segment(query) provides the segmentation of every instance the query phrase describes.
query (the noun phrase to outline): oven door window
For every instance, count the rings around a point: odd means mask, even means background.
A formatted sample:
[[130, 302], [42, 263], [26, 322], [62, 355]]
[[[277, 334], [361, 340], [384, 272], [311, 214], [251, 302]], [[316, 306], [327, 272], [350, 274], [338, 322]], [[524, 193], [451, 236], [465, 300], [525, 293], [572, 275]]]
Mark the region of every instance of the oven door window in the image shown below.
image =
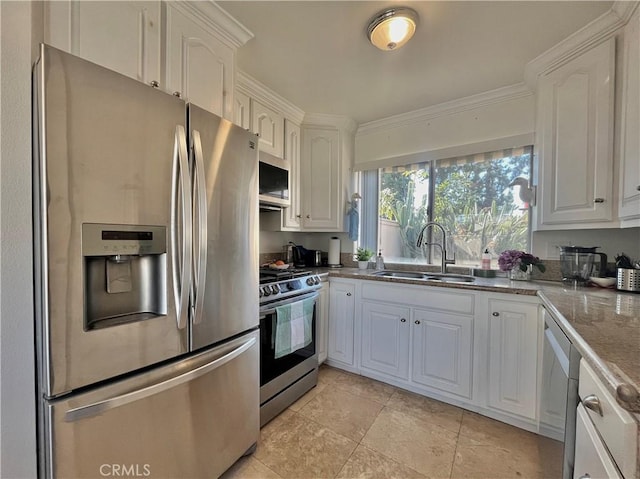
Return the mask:
[[288, 186], [289, 180], [289, 172], [286, 170], [269, 164], [264, 162], [259, 162], [259, 195], [285, 200], [289, 199], [289, 190]]
[[280, 358], [275, 358], [275, 340], [276, 312], [266, 314], [260, 321], [261, 350], [260, 353], [261, 358], [260, 365], [260, 385], [262, 386], [296, 366], [316, 353], [316, 304], [314, 307], [312, 325], [312, 341], [306, 346]]

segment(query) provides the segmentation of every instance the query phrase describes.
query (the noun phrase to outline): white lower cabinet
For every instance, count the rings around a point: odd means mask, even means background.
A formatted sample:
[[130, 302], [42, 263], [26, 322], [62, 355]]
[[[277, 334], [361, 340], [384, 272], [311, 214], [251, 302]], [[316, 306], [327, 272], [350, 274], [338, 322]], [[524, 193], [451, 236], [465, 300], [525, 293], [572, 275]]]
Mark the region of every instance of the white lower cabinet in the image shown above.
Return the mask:
[[351, 367], [354, 363], [354, 336], [355, 314], [355, 284], [351, 282], [332, 281], [330, 282], [329, 296], [330, 300], [329, 327], [329, 341], [327, 353], [329, 361], [341, 363]]
[[489, 302], [488, 357], [488, 407], [530, 419], [536, 419], [537, 399], [538, 336], [541, 324], [538, 314], [538, 306], [534, 304], [525, 304], [521, 302], [490, 298]]
[[618, 479], [622, 479], [605, 446], [599, 436], [594, 426], [591, 422], [583, 405], [580, 402], [577, 407], [576, 430], [575, 456], [574, 465], [574, 479], [601, 478]]
[[407, 379], [409, 369], [410, 309], [406, 307], [370, 302], [362, 302], [361, 367], [393, 376], [402, 379]]
[[370, 377], [423, 395], [454, 404], [532, 431], [537, 431], [538, 385], [542, 322], [537, 298], [509, 294], [477, 291], [332, 277], [330, 281], [330, 298], [328, 364]]
[[329, 284], [326, 280], [319, 291], [319, 296], [316, 305], [316, 329], [317, 333], [318, 361], [319, 363], [323, 363], [327, 359], [328, 337], [328, 330], [329, 326], [328, 322], [329, 314]]
[[413, 364], [411, 379], [416, 383], [470, 399], [472, 391], [472, 359], [473, 317], [450, 314], [442, 312], [417, 309], [414, 312], [412, 328], [413, 344]]

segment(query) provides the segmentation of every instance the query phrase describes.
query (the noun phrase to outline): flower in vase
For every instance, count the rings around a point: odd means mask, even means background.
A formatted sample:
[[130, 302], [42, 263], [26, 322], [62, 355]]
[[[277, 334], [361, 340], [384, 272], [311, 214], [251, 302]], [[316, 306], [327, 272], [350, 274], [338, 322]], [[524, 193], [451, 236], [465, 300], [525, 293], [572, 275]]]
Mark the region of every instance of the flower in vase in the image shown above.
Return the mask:
[[500, 270], [505, 271], [511, 271], [515, 269], [519, 269], [522, 271], [527, 271], [530, 265], [537, 267], [540, 272], [545, 272], [545, 266], [539, 258], [531, 254], [517, 250], [506, 250], [499, 255], [498, 262]]

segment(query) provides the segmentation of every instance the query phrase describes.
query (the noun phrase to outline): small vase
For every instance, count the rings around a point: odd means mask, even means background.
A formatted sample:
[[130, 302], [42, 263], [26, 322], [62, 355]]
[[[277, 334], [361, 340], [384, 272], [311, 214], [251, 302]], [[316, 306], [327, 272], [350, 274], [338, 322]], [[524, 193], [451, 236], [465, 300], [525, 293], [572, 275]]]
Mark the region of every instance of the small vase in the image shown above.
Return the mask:
[[362, 270], [364, 270], [368, 269], [369, 261], [358, 261], [358, 268]]
[[531, 265], [528, 265], [526, 271], [522, 271], [519, 267], [511, 270], [509, 276], [510, 280], [519, 281], [529, 281], [531, 277]]

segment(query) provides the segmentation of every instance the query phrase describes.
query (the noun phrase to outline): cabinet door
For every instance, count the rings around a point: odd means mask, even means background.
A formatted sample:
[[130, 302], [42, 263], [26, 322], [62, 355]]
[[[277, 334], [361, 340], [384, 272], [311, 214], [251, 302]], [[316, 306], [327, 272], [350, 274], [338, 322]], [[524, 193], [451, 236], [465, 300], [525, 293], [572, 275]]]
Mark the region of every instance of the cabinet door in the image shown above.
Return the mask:
[[537, 312], [537, 306], [509, 301], [489, 299], [489, 311], [488, 354], [489, 358], [488, 385], [488, 404], [492, 408], [511, 413], [530, 419], [536, 419], [537, 389], [538, 340], [540, 324]]
[[337, 129], [305, 128], [303, 132], [303, 145], [301, 161], [302, 193], [302, 220], [304, 229], [322, 231], [341, 231], [343, 228], [340, 210], [343, 206], [342, 201], [340, 163], [340, 133]]
[[619, 217], [625, 220], [637, 220], [632, 226], [640, 226], [640, 137], [638, 133], [640, 129], [640, 8], [635, 13], [625, 28], [624, 33], [623, 59], [624, 63], [624, 74], [622, 84], [621, 154]]
[[319, 297], [316, 304], [317, 330], [318, 358], [318, 362], [320, 363], [324, 362], [327, 358], [329, 319], [329, 282], [324, 282], [321, 289], [319, 291]]
[[471, 398], [472, 357], [472, 335], [473, 321], [471, 317], [424, 310], [414, 310], [413, 325], [413, 355], [412, 380], [417, 383], [467, 398]]
[[602, 442], [595, 428], [591, 422], [583, 405], [580, 402], [577, 407], [574, 471], [574, 479], [597, 478], [622, 479], [605, 446]]
[[338, 361], [352, 366], [354, 362], [354, 325], [355, 303], [355, 288], [354, 284], [338, 282], [330, 282], [330, 304], [329, 327], [328, 359]]
[[407, 379], [409, 366], [410, 308], [371, 302], [362, 302], [362, 311], [361, 362], [361, 367], [393, 376], [397, 378]]
[[160, 1], [136, 1], [124, 2], [102, 1], [91, 2], [74, 0], [68, 1], [44, 2], [44, 14], [45, 42], [53, 46], [143, 82], [160, 81]]
[[608, 222], [612, 220], [613, 208], [613, 112], [615, 40], [611, 39], [541, 77], [539, 81], [537, 138], [538, 142], [541, 174], [537, 185], [540, 189], [538, 226], [577, 224], [582, 227], [585, 223]]
[[250, 130], [251, 121], [250, 112], [250, 97], [242, 92], [236, 91], [234, 97], [234, 123], [239, 126], [247, 130]]
[[285, 120], [285, 136], [284, 159], [289, 166], [290, 176], [289, 192], [290, 194], [290, 207], [284, 209], [282, 216], [282, 230], [299, 230], [301, 225], [300, 200], [300, 165], [301, 131], [299, 126], [289, 120]]
[[281, 114], [268, 107], [256, 100], [251, 99], [251, 130], [259, 136], [259, 148], [260, 150], [271, 154], [279, 158], [283, 158], [284, 130], [284, 118]]
[[167, 90], [180, 93], [182, 98], [224, 118], [233, 119], [233, 77], [234, 51], [218, 39], [196, 19], [178, 10], [179, 2], [166, 2], [166, 20], [165, 71]]

